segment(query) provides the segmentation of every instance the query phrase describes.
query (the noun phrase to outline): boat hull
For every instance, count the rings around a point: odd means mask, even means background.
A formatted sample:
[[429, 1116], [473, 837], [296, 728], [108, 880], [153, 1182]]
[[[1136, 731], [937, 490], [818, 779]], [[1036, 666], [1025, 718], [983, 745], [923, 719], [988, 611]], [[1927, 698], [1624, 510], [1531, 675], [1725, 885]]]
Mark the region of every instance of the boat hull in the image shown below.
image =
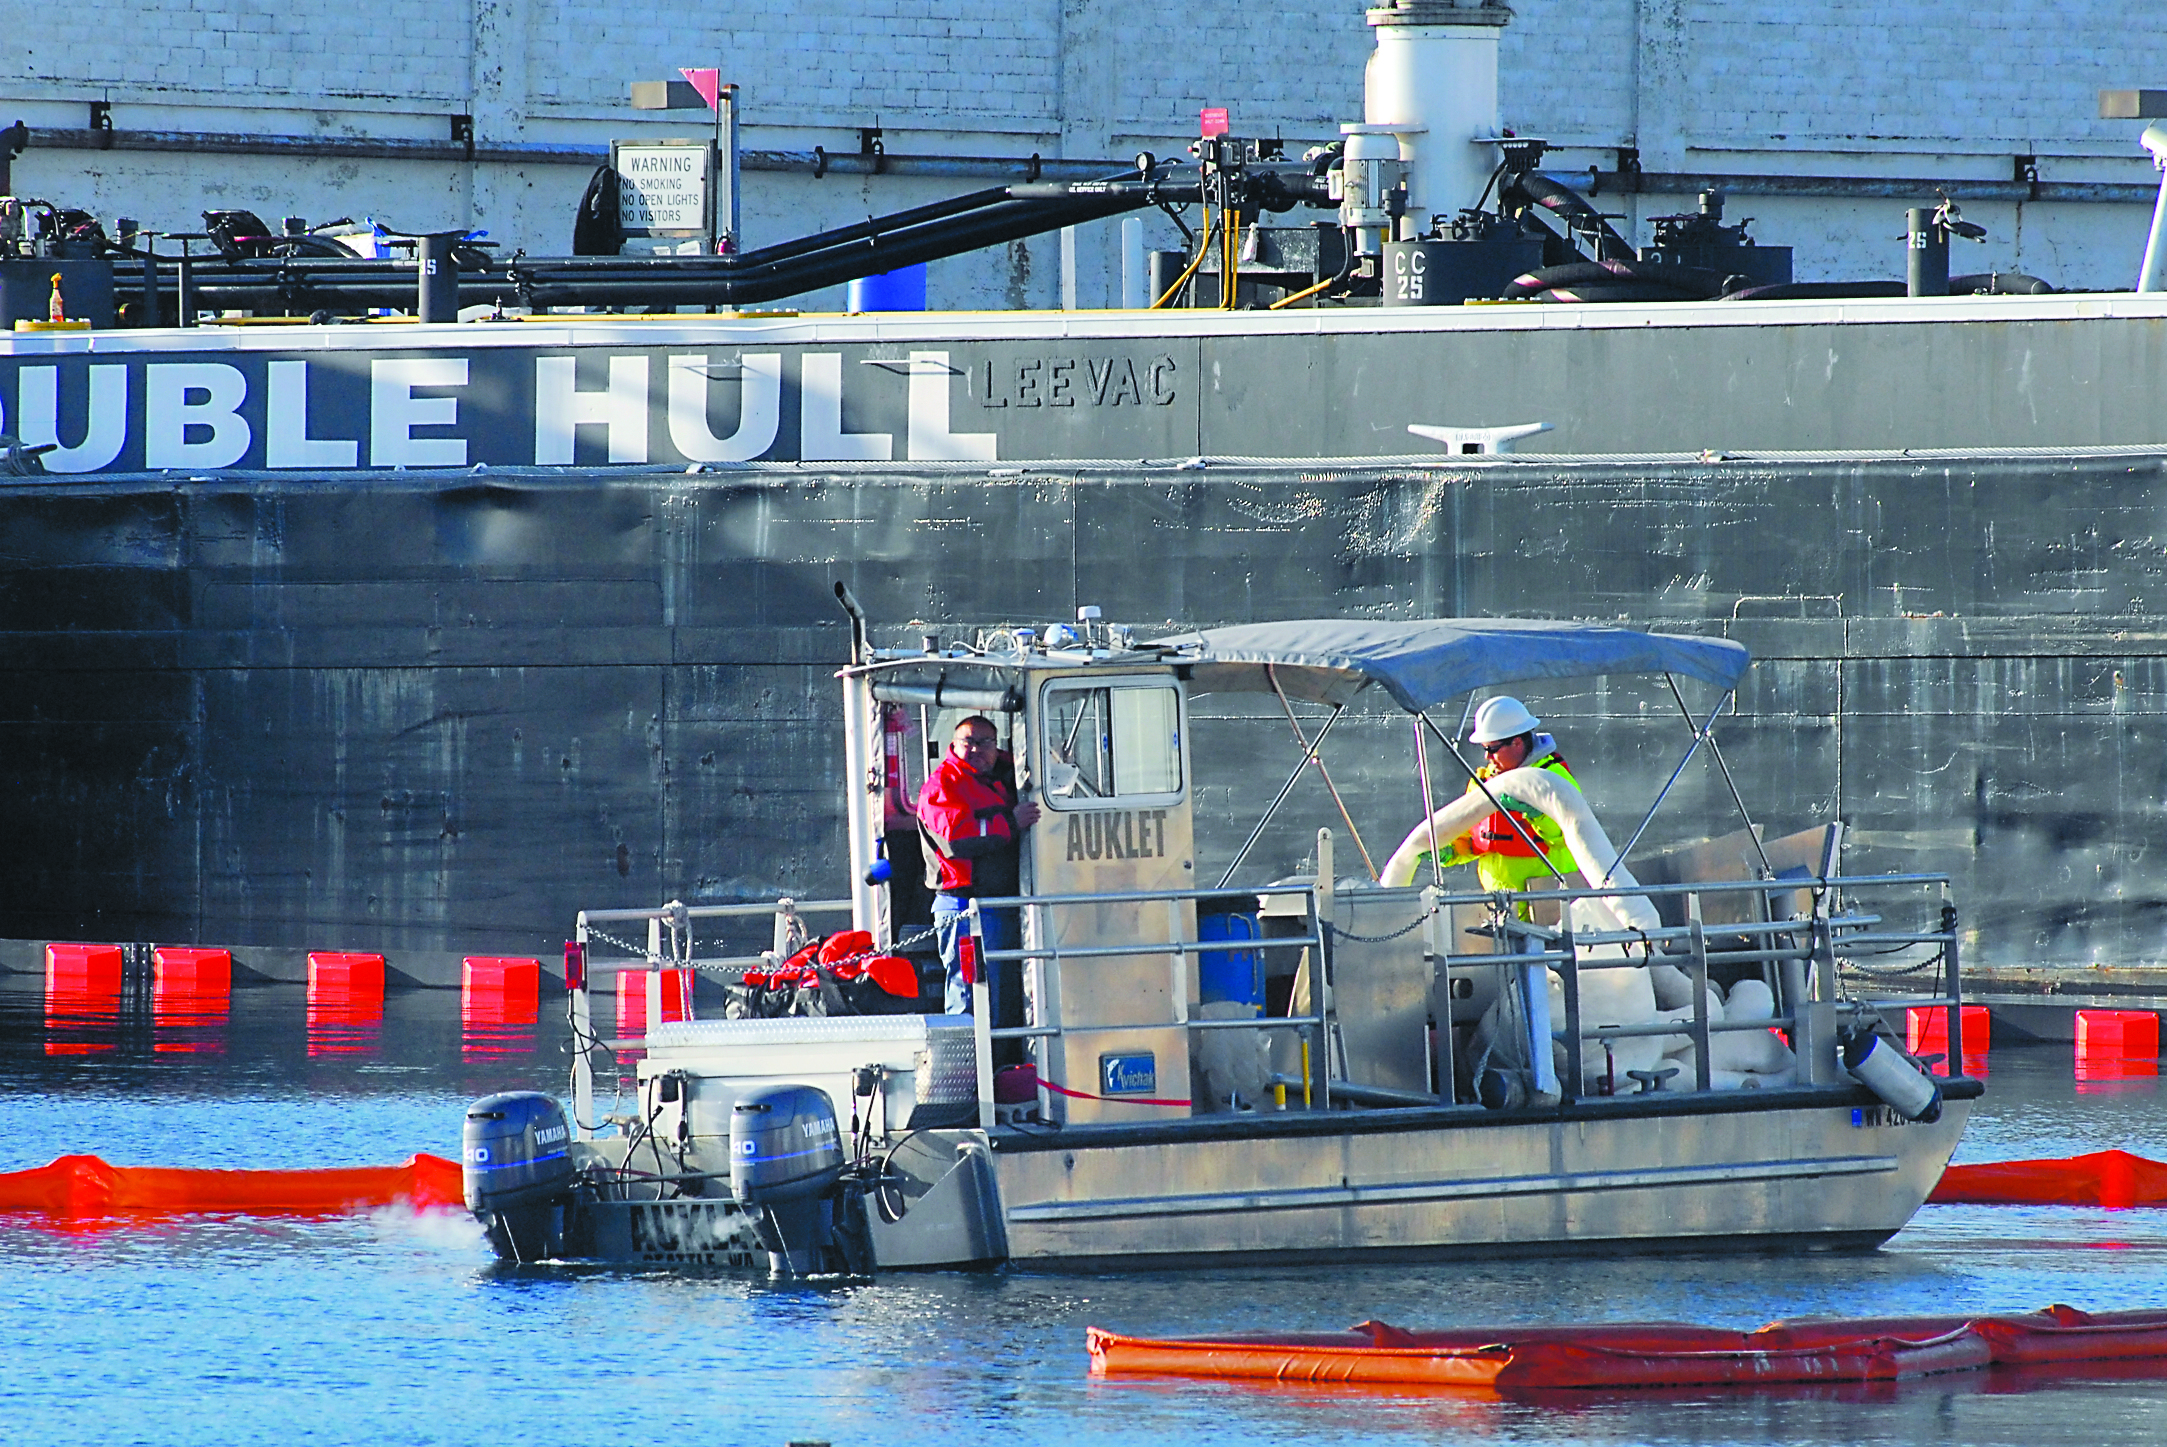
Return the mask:
[[[1625, 1113], [1626, 1102], [1599, 1102], [1544, 1118], [1516, 1118], [1469, 1110], [1364, 1112], [1336, 1134], [1276, 1135], [1168, 1130], [1163, 1139], [1124, 1144], [1078, 1132], [1021, 1139], [1003, 1132], [993, 1139], [1010, 1262], [1038, 1269], [1090, 1270], [1486, 1255], [1859, 1249], [1879, 1244], [1909, 1221], [1946, 1165], [1968, 1117], [1968, 1101], [1953, 1100], [1933, 1125], [1905, 1122], [1884, 1107], [1834, 1091], [1802, 1091], [1753, 1109], [1691, 1096], [1661, 1113]], [[1415, 1117], [1396, 1130], [1386, 1117]]]

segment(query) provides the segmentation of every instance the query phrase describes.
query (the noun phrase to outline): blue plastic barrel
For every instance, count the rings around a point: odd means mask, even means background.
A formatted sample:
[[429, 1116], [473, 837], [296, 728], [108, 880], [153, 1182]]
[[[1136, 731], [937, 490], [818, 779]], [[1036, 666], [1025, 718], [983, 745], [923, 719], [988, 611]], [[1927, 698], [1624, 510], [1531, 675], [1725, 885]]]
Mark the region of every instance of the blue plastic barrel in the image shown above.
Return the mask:
[[927, 264], [920, 263], [891, 271], [858, 278], [849, 282], [847, 309], [853, 312], [923, 312], [926, 308], [927, 282]]
[[[1210, 949], [1198, 951], [1200, 1002], [1230, 1001], [1254, 1006], [1257, 1014], [1261, 1015], [1265, 999], [1264, 951], [1256, 949]], [[1198, 920], [1200, 941], [1255, 940], [1261, 937], [1258, 917], [1253, 912], [1206, 915]]]

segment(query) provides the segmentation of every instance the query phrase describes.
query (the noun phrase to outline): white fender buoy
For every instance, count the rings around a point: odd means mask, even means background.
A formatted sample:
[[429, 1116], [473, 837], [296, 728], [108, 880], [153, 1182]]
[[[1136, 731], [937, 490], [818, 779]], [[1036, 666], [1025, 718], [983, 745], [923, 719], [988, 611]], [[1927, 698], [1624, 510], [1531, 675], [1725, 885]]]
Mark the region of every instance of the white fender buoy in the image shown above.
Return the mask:
[[[1587, 968], [1591, 959], [1623, 957], [1623, 946], [1593, 946], [1581, 950], [1580, 1007], [1582, 1031], [1595, 1031], [1607, 1026], [1633, 1026], [1649, 1023], [1657, 1017], [1648, 971], [1637, 964], [1629, 968]], [[1632, 1090], [1629, 1071], [1655, 1069], [1662, 1057], [1665, 1037], [1636, 1036], [1613, 1039], [1607, 1051], [1601, 1038], [1583, 1040], [1581, 1047], [1583, 1078], [1592, 1094], [1596, 1088], [1593, 1083], [1610, 1074], [1624, 1091]], [[1552, 1020], [1561, 1022], [1566, 1018], [1562, 982], [1555, 972], [1550, 972], [1548, 995]]]
[[1940, 1119], [1943, 1098], [1937, 1082], [1871, 1032], [1860, 1031], [1845, 1038], [1842, 1051], [1845, 1067], [1857, 1080], [1907, 1119], [1930, 1124]]
[[[1795, 1056], [1771, 1030], [1725, 1032], [1711, 1038], [1711, 1067], [1718, 1072], [1741, 1072], [1768, 1077], [1784, 1076], [1788, 1072], [1795, 1072]], [[1738, 980], [1726, 996], [1724, 1010], [1728, 1023], [1774, 1019], [1774, 995], [1765, 981], [1751, 977]]]

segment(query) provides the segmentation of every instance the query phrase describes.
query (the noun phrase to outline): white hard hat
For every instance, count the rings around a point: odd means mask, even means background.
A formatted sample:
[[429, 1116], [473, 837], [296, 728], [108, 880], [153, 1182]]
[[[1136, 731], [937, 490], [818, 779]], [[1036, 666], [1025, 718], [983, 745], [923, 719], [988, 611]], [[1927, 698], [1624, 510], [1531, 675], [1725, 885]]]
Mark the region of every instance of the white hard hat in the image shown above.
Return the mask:
[[1540, 721], [1515, 697], [1500, 695], [1486, 700], [1477, 708], [1469, 738], [1472, 743], [1483, 744], [1499, 742], [1532, 732], [1540, 727]]

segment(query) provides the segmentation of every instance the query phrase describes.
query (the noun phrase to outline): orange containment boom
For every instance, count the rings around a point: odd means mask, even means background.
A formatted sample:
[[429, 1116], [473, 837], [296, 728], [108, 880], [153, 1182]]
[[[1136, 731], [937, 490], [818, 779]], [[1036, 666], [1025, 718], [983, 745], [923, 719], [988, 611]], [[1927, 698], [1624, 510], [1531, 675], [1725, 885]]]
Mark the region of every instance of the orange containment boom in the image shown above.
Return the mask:
[[2167, 1166], [2118, 1149], [2067, 1158], [1949, 1166], [1927, 1201], [1934, 1204], [2075, 1205], [2114, 1207], [2167, 1206]]
[[2167, 1376], [2167, 1311], [2091, 1314], [2060, 1305], [2028, 1314], [1777, 1322], [1750, 1333], [1674, 1323], [1633, 1323], [1568, 1327], [1502, 1327], [1416, 1333], [1371, 1320], [1342, 1333], [1259, 1334], [1197, 1339], [1143, 1339], [1087, 1328], [1093, 1373], [1175, 1375], [1308, 1384], [1366, 1384], [1543, 1391], [1891, 1381], [1989, 1367], [2108, 1361], [2156, 1361]]
[[397, 1205], [423, 1210], [463, 1205], [461, 1170], [459, 1163], [423, 1153], [398, 1166], [311, 1170], [246, 1170], [116, 1167], [90, 1155], [63, 1156], [43, 1167], [0, 1175], [0, 1211], [69, 1218], [210, 1213], [285, 1216], [337, 1215]]

